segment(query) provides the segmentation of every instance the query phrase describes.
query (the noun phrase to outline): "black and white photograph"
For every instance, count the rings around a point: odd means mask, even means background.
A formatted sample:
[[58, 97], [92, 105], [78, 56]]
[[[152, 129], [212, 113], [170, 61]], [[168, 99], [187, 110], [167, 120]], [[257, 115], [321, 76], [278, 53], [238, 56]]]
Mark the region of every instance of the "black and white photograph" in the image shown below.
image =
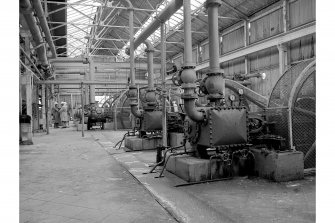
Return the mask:
[[[19, 0], [7, 5], [3, 1], [2, 64], [1, 94], [3, 103], [1, 117], [2, 152], [1, 181], [3, 222], [41, 223], [298, 223], [331, 222], [334, 187], [334, 142], [334, 74], [334, 5], [329, 1], [303, 0]], [[318, 52], [318, 67], [320, 74], [316, 77], [316, 52]]]

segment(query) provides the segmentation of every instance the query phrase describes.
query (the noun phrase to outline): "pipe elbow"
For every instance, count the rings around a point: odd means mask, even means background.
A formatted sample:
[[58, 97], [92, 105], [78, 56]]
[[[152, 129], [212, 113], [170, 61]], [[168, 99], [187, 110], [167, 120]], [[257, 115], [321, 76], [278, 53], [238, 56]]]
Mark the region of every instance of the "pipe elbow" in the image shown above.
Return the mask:
[[144, 41], [144, 43], [146, 46], [146, 52], [153, 52], [154, 51], [154, 47], [151, 42], [147, 39], [147, 40]]
[[192, 120], [196, 122], [200, 122], [204, 120], [205, 118], [205, 114], [197, 109], [195, 106], [195, 100], [186, 100], [185, 99], [184, 104], [185, 111], [188, 117]]
[[137, 109], [137, 105], [131, 105], [131, 112], [135, 117], [140, 118], [142, 117], [142, 112]]

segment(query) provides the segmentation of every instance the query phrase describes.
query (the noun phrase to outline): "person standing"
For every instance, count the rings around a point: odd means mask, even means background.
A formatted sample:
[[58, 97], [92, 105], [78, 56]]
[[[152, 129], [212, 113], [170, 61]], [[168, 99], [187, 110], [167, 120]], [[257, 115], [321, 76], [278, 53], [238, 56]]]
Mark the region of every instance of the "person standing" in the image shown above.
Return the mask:
[[57, 102], [55, 102], [54, 107], [52, 109], [52, 113], [54, 120], [54, 128], [59, 128], [59, 125], [61, 121], [60, 114], [59, 110], [60, 110], [59, 106]]
[[62, 128], [66, 128], [67, 126], [68, 116], [67, 111], [67, 107], [65, 102], [63, 102], [61, 103], [60, 116], [62, 124]]

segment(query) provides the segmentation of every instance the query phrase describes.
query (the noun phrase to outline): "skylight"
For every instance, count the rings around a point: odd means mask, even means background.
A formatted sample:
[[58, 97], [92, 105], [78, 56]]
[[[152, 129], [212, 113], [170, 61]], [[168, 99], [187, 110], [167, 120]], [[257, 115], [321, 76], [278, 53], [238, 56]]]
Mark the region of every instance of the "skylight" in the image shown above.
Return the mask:
[[88, 45], [88, 39], [84, 37], [90, 36], [91, 30], [94, 26], [94, 20], [97, 10], [98, 6], [102, 4], [94, 0], [68, 0], [67, 15], [67, 57], [75, 57], [84, 54]]

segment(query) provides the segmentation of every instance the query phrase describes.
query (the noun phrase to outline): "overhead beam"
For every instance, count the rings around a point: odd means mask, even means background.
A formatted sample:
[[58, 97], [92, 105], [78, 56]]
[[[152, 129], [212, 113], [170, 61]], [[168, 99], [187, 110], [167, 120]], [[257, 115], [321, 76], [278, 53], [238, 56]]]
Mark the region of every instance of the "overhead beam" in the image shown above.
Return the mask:
[[243, 13], [239, 10], [235, 8], [231, 5], [223, 0], [221, 0], [222, 4], [224, 5], [233, 11], [237, 14], [242, 18], [245, 20], [249, 19], [248, 18], [248, 17], [247, 15]]
[[[247, 46], [236, 50], [225, 54], [221, 56], [220, 55], [219, 61], [220, 63], [228, 61], [247, 55], [272, 47], [297, 39], [302, 38], [302, 37], [316, 33], [316, 28], [315, 21], [311, 23], [307, 24], [298, 28], [280, 34], [269, 38]], [[209, 67], [209, 61], [205, 62], [197, 65], [195, 69], [196, 71], [204, 69]]]
[[[130, 64], [127, 62], [118, 62], [100, 63], [96, 62], [95, 65], [98, 69], [130, 69]], [[65, 63], [54, 61], [52, 62], [55, 69], [66, 68], [64, 69], [75, 68], [73, 67], [84, 69], [88, 69], [88, 65], [85, 65], [81, 63], [74, 63], [76, 62], [71, 63], [71, 61]], [[147, 63], [140, 62], [142, 63], [135, 62], [136, 66], [134, 67], [137, 69], [146, 70], [147, 68]], [[153, 68], [155, 69], [159, 69], [161, 68], [161, 64], [155, 63], [157, 64], [153, 64]], [[167, 66], [170, 66], [172, 64], [167, 64]], [[82, 60], [84, 59], [79, 59]]]
[[[42, 1], [40, 2], [51, 4], [63, 5], [72, 6], [78, 5], [79, 6], [97, 7], [103, 6], [107, 8], [123, 9], [128, 10], [128, 8], [127, 7], [115, 6], [111, 5], [113, 4], [108, 4], [105, 6], [101, 4], [102, 5], [92, 4], [86, 4], [74, 2], [74, 3], [65, 2], [55, 1]], [[138, 11], [145, 11], [154, 12], [157, 11], [152, 9], [138, 8], [133, 8], [133, 10]]]
[[[43, 81], [37, 81], [36, 84], [49, 84], [68, 85], [82, 85], [80, 84], [89, 85], [127, 85], [129, 84], [124, 82], [106, 81], [98, 81], [80, 80], [47, 80]], [[144, 80], [140, 80], [142, 81], [137, 80], [136, 83], [136, 85], [146, 85], [148, 81]]]

